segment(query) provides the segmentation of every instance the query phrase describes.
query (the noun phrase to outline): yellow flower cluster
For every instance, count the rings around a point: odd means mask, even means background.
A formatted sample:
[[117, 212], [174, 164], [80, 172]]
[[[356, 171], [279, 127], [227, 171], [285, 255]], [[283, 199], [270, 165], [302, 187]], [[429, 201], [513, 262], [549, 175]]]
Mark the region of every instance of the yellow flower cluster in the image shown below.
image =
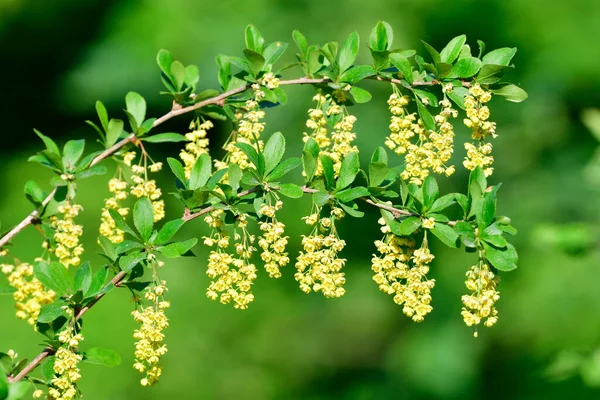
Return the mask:
[[287, 265], [290, 260], [286, 251], [286, 246], [288, 242], [288, 236], [283, 236], [285, 225], [277, 220], [276, 216], [276, 212], [281, 209], [283, 204], [279, 199], [274, 205], [263, 204], [260, 209], [260, 213], [268, 218], [269, 221], [261, 222], [259, 226], [262, 234], [258, 241], [258, 245], [263, 251], [260, 256], [265, 263], [265, 268], [271, 278], [276, 278], [281, 277], [280, 267]]
[[16, 313], [16, 317], [22, 320], [26, 320], [30, 325], [35, 326], [41, 307], [48, 304], [52, 303], [56, 297], [56, 293], [51, 290], [47, 290], [41, 282], [37, 280], [33, 273], [33, 266], [29, 264], [23, 263], [15, 267], [14, 265], [0, 264], [0, 269], [7, 277], [8, 283], [17, 290], [12, 294], [15, 301]]
[[147, 166], [147, 160], [148, 156], [145, 152], [142, 157], [144, 166], [140, 164], [136, 165], [132, 165], [132, 161], [136, 156], [136, 152], [129, 152], [124, 155], [124, 163], [131, 167], [132, 174], [131, 179], [135, 185], [131, 188], [131, 192], [136, 198], [147, 197], [152, 201], [155, 222], [159, 221], [165, 217], [164, 200], [160, 199], [162, 194], [161, 189], [157, 187], [156, 180], [148, 180], [148, 170], [154, 173], [159, 171], [163, 168], [161, 162], [151, 164], [150, 166]]
[[[351, 144], [356, 139], [356, 134], [352, 132], [354, 124], [357, 120], [355, 116], [348, 114], [347, 110], [339, 105], [330, 95], [317, 94], [312, 99], [317, 102], [317, 107], [308, 111], [309, 118], [306, 123], [307, 128], [311, 129], [312, 133], [304, 132], [303, 140], [306, 142], [310, 136], [317, 142], [322, 154], [329, 156], [333, 162], [336, 176], [339, 172], [342, 160], [349, 152], [358, 151], [357, 146]], [[327, 117], [337, 116], [336, 121], [330, 136], [327, 126], [328, 124]], [[319, 164], [316, 174], [318, 175], [322, 174], [322, 166]]]
[[138, 310], [134, 310], [132, 313], [134, 320], [141, 325], [139, 329], [135, 330], [133, 336], [136, 340], [135, 347], [135, 357], [134, 368], [146, 376], [140, 380], [141, 386], [149, 386], [157, 383], [163, 370], [159, 365], [160, 360], [167, 352], [167, 347], [163, 342], [165, 334], [161, 332], [169, 326], [168, 320], [165, 314], [164, 310], [170, 307], [170, 302], [164, 300], [164, 295], [167, 290], [165, 281], [164, 280], [148, 286], [144, 291], [144, 299], [154, 304]]
[[243, 113], [237, 113], [239, 120], [237, 131], [233, 132], [230, 138], [223, 148], [228, 152], [225, 161], [215, 161], [215, 165], [217, 169], [221, 169], [226, 168], [228, 162], [236, 164], [243, 170], [249, 168], [255, 168], [248, 159], [246, 155], [242, 150], [235, 146], [236, 143], [243, 143], [251, 145], [259, 152], [263, 149], [264, 143], [260, 138], [261, 134], [265, 128], [265, 123], [261, 121], [265, 118], [265, 112], [259, 109], [259, 101], [265, 97], [265, 93], [261, 88], [274, 89], [279, 87], [279, 79], [272, 73], [267, 73], [256, 83], [251, 86], [254, 91], [253, 98], [246, 101]]
[[310, 236], [303, 236], [302, 243], [304, 251], [300, 252], [296, 264], [297, 271], [294, 278], [300, 283], [300, 289], [306, 293], [321, 291], [325, 297], [334, 298], [344, 295], [345, 274], [341, 271], [347, 261], [338, 257], [338, 253], [342, 251], [346, 244], [344, 240], [340, 239], [335, 228], [335, 221], [340, 219], [345, 215], [341, 208], [334, 208], [329, 217], [319, 218], [319, 210], [315, 213], [303, 218], [307, 224], [314, 227], [313, 231]]
[[209, 252], [207, 276], [212, 280], [207, 290], [207, 297], [213, 300], [219, 299], [222, 304], [227, 304], [233, 301], [235, 309], [246, 309], [255, 298], [251, 291], [252, 286], [257, 276], [257, 269], [254, 264], [249, 261], [256, 249], [253, 245], [256, 236], [247, 233], [247, 223], [245, 215], [240, 215], [237, 225], [242, 231], [242, 235], [234, 232], [235, 246], [235, 255], [228, 254], [227, 249], [230, 244], [230, 238], [221, 228], [223, 224], [223, 210], [216, 210], [205, 217], [205, 221], [213, 230], [211, 237], [204, 237], [204, 245], [217, 248]]
[[76, 266], [80, 264], [80, 256], [84, 251], [83, 246], [79, 244], [79, 238], [83, 233], [83, 226], [75, 224], [74, 219], [82, 209], [82, 205], [72, 204], [69, 199], [66, 203], [58, 207], [58, 211], [62, 215], [61, 219], [55, 216], [51, 217], [51, 227], [55, 230], [54, 239], [56, 243], [55, 255], [63, 265], [68, 268], [70, 265]]
[[386, 146], [398, 154], [405, 154], [406, 167], [401, 175], [402, 179], [420, 185], [431, 171], [449, 176], [455, 172], [455, 166], [447, 165], [453, 153], [454, 129], [449, 119], [456, 118], [458, 114], [457, 110], [453, 109], [449, 100], [445, 98], [440, 102], [441, 110], [439, 114], [434, 117], [436, 127], [436, 131], [427, 131], [424, 127], [422, 122], [415, 113], [408, 113], [406, 107], [409, 103], [409, 96], [401, 96], [395, 91], [388, 100], [389, 108], [392, 116], [389, 128], [391, 133], [385, 142]]
[[62, 344], [56, 352], [54, 365], [53, 367], [55, 375], [48, 390], [48, 397], [53, 400], [70, 400], [75, 399], [78, 395], [78, 390], [75, 383], [81, 378], [80, 371], [78, 365], [82, 360], [82, 356], [76, 353], [79, 344], [83, 339], [82, 334], [74, 334], [73, 327], [69, 327], [59, 333], [59, 340]]
[[116, 225], [109, 212], [110, 209], [116, 210], [120, 215], [125, 216], [129, 213], [129, 208], [121, 206], [120, 202], [126, 199], [128, 195], [127, 189], [128, 185], [126, 181], [118, 178], [112, 178], [109, 182], [109, 190], [113, 195], [105, 200], [104, 207], [102, 210], [101, 219], [101, 223], [99, 231], [100, 235], [104, 236], [109, 239], [112, 243], [121, 243], [124, 239], [124, 232], [116, 227]]
[[190, 125], [191, 132], [187, 133], [184, 137], [190, 142], [186, 144], [185, 149], [182, 149], [180, 153], [180, 157], [184, 163], [185, 176], [189, 179], [192, 169], [198, 158], [201, 154], [208, 153], [209, 140], [207, 137], [207, 131], [214, 127], [213, 122], [209, 120], [200, 124], [199, 121], [195, 120]]
[[434, 286], [435, 280], [427, 278], [430, 263], [434, 257], [428, 249], [426, 238], [420, 248], [413, 251], [415, 242], [410, 238], [398, 237], [390, 232], [384, 220], [380, 219], [380, 224], [384, 225], [382, 231], [388, 233], [382, 241], [376, 241], [375, 245], [380, 255], [373, 255], [372, 261], [373, 279], [379, 286], [380, 290], [390, 295], [394, 295], [393, 299], [396, 304], [403, 305], [403, 313], [417, 322], [422, 322], [425, 316], [432, 311], [431, 300], [431, 290]]
[[486, 140], [489, 136], [496, 137], [496, 123], [489, 121], [490, 113], [489, 107], [485, 105], [491, 100], [492, 95], [490, 91], [485, 91], [479, 84], [475, 84], [469, 89], [470, 95], [465, 97], [465, 105], [467, 118], [462, 121], [467, 127], [472, 129], [472, 139], [478, 142], [476, 145], [471, 143], [465, 143], [467, 154], [463, 163], [464, 167], [469, 170], [473, 170], [479, 166], [483, 169], [486, 177], [491, 175], [493, 172], [492, 164], [494, 160], [491, 154], [492, 147], [490, 143], [486, 143]]
[[[462, 295], [462, 302], [464, 306], [461, 313], [467, 326], [479, 325], [485, 318], [484, 326], [488, 327], [494, 326], [498, 319], [498, 313], [495, 304], [499, 299], [499, 293], [496, 289], [498, 279], [490, 269], [488, 265], [484, 263], [480, 263], [473, 266], [466, 274], [467, 278], [465, 284], [468, 290], [472, 292], [471, 295]], [[477, 332], [474, 333], [475, 337], [477, 337]]]

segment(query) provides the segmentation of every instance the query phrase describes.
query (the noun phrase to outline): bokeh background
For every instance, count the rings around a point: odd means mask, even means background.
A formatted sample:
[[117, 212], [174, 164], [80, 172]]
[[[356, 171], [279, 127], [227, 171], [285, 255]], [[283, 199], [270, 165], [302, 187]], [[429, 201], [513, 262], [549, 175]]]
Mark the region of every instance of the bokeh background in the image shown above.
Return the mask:
[[[382, 18], [394, 26], [396, 47], [422, 49], [421, 38], [440, 50], [450, 38], [465, 32], [473, 48], [481, 38], [489, 47], [518, 46], [512, 80], [529, 91], [530, 99], [519, 105], [497, 98], [490, 105], [500, 133], [495, 143], [496, 171], [491, 182], [504, 182], [499, 194], [499, 213], [509, 215], [520, 232], [513, 240], [520, 254], [519, 270], [502, 275], [499, 323], [492, 329], [483, 329], [476, 340], [460, 317], [464, 273], [474, 260], [467, 253], [434, 247], [434, 310], [421, 325], [412, 323], [370, 279], [371, 240], [379, 236], [374, 212], [361, 220], [343, 220], [340, 233], [347, 241], [347, 295], [334, 301], [303, 293], [296, 287], [291, 264], [278, 282], [260, 275], [255, 287], [256, 300], [249, 310], [241, 312], [206, 299], [205, 250], [198, 245], [195, 257], [170, 263], [164, 270], [172, 303], [167, 340], [169, 348], [160, 385], [143, 390], [131, 366], [133, 349], [131, 306], [126, 291], [114, 291], [86, 316], [84, 348], [98, 346], [116, 349], [124, 356], [122, 366], [111, 368], [84, 364], [81, 387], [87, 399], [482, 399], [598, 399], [600, 392], [600, 273], [598, 243], [600, 184], [591, 163], [598, 143], [580, 119], [583, 109], [600, 106], [600, 45], [600, 2], [594, 0], [380, 1], [222, 0], [218, 1], [156, 0], [0, 0], [0, 217], [3, 229], [21, 220], [32, 208], [21, 193], [24, 183], [31, 178], [48, 186], [49, 172], [25, 160], [43, 146], [31, 130], [35, 127], [61, 143], [71, 138], [86, 138], [95, 147], [94, 133], [83, 122], [94, 117], [94, 102], [101, 98], [113, 116], [123, 117], [124, 94], [131, 89], [146, 96], [150, 115], [160, 116], [170, 108], [169, 100], [157, 94], [162, 89], [154, 56], [161, 47], [171, 50], [177, 59], [200, 66], [202, 88], [217, 88], [215, 54], [241, 55], [244, 26], [253, 22], [269, 41], [291, 41], [291, 29], [300, 29], [312, 44], [344, 39], [353, 29], [361, 34], [363, 45], [376, 22]], [[384, 141], [389, 117], [385, 103], [390, 89], [373, 83], [374, 101], [356, 108], [358, 143], [365, 156]], [[291, 151], [299, 154], [301, 134], [312, 91], [306, 88], [289, 88], [289, 103], [268, 113], [267, 134], [281, 129], [287, 136]], [[0, 295], [0, 350], [13, 349], [32, 358], [42, 340], [27, 324], [14, 318], [12, 297]], [[107, 177], [95, 177], [81, 183], [78, 198], [86, 210], [79, 219], [85, 226], [86, 257], [99, 267], [95, 240]], [[299, 218], [309, 212], [307, 201], [291, 201], [282, 215], [292, 239], [290, 253], [296, 253], [304, 227]], [[40, 238], [31, 227], [14, 240], [17, 257], [30, 261], [40, 253]], [[441, 186], [446, 191], [464, 188], [467, 175], [462, 171]], [[160, 129], [185, 133], [189, 118], [180, 116]], [[152, 154], [161, 159], [178, 153], [176, 145], [151, 148]], [[219, 124], [212, 137], [215, 152], [229, 130], [227, 124]], [[183, 236], [204, 234], [200, 221], [191, 224]], [[182, 208], [167, 196], [168, 212], [174, 218]], [[165, 193], [174, 188], [167, 173], [160, 179]], [[363, 47], [359, 61], [368, 62], [368, 51]], [[284, 61], [294, 61], [292, 46]]]

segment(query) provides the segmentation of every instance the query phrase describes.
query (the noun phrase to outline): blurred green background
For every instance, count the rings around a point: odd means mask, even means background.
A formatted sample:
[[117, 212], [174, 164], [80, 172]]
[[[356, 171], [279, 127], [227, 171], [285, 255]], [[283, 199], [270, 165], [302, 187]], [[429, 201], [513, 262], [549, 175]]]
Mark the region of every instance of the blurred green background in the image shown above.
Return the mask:
[[[600, 392], [600, 289], [600, 274], [597, 229], [600, 186], [583, 173], [598, 144], [580, 120], [583, 109], [600, 105], [600, 2], [595, 0], [393, 1], [349, 1], [251, 0], [244, 1], [128, 0], [0, 0], [0, 122], [0, 216], [3, 228], [16, 223], [32, 209], [21, 193], [27, 179], [47, 182], [51, 174], [25, 160], [43, 146], [31, 130], [35, 127], [63, 144], [68, 138], [87, 138], [94, 147], [94, 133], [82, 121], [94, 118], [94, 102], [100, 98], [121, 119], [125, 93], [132, 89], [147, 97], [150, 115], [160, 116], [170, 108], [169, 100], [158, 95], [161, 85], [154, 58], [159, 48], [168, 48], [181, 61], [199, 65], [202, 88], [217, 88], [215, 57], [218, 53], [240, 55], [244, 28], [249, 22], [256, 25], [268, 41], [290, 41], [293, 28], [302, 31], [312, 44], [344, 39], [353, 29], [361, 34], [363, 44], [375, 22], [383, 18], [394, 27], [396, 47], [422, 49], [421, 38], [440, 50], [452, 37], [465, 32], [473, 48], [481, 38], [490, 49], [504, 46], [519, 47], [511, 80], [529, 91], [530, 99], [517, 105], [498, 98], [491, 102], [492, 118], [497, 121], [496, 170], [491, 182], [504, 182], [499, 194], [499, 213], [509, 215], [520, 232], [514, 241], [520, 255], [519, 270], [502, 275], [499, 323], [492, 329], [483, 328], [477, 340], [462, 321], [460, 296], [465, 292], [463, 276], [473, 261], [470, 255], [436, 246], [432, 274], [438, 280], [433, 293], [434, 310], [422, 324], [413, 324], [371, 280], [372, 239], [380, 238], [374, 213], [359, 221], [347, 219], [341, 225], [341, 234], [347, 241], [347, 295], [335, 301], [301, 293], [293, 278], [293, 265], [287, 266], [278, 282], [259, 275], [255, 289], [256, 301], [244, 312], [206, 299], [205, 250], [198, 245], [195, 257], [170, 263], [163, 269], [173, 304], [166, 341], [169, 347], [160, 384], [150, 390], [139, 387], [139, 375], [131, 368], [133, 348], [131, 306], [126, 291], [114, 291], [87, 315], [82, 347], [110, 347], [123, 354], [122, 366], [111, 368], [84, 364], [81, 387], [87, 399], [472, 399], [598, 399]], [[389, 117], [385, 102], [390, 88], [377, 83], [367, 86], [374, 92], [374, 101], [356, 108], [358, 143], [365, 156], [384, 141]], [[267, 134], [280, 130], [289, 138], [290, 150], [298, 154], [311, 88], [289, 88], [290, 103], [268, 112]], [[41, 338], [27, 324], [14, 318], [12, 297], [0, 295], [0, 350], [13, 349], [32, 358], [40, 348]], [[107, 177], [95, 177], [81, 183], [78, 198], [86, 210], [78, 220], [85, 226], [86, 258], [99, 265], [95, 240]], [[283, 216], [291, 238], [290, 254], [296, 254], [304, 227], [299, 218], [309, 212], [308, 202], [290, 201]], [[14, 254], [26, 262], [40, 254], [40, 236], [30, 227], [15, 240]], [[444, 191], [464, 188], [467, 175], [462, 171], [441, 186]], [[189, 117], [178, 117], [159, 130], [185, 132]], [[212, 136], [215, 151], [228, 132], [228, 125], [219, 123]], [[177, 145], [151, 148], [157, 159], [178, 153]], [[199, 221], [188, 225], [186, 235], [203, 235], [205, 230]], [[173, 219], [182, 211], [174, 199], [167, 197], [168, 211]], [[166, 174], [161, 181], [165, 194], [173, 189], [172, 179]], [[359, 61], [369, 62], [364, 46]], [[284, 61], [294, 61], [290, 49]], [[456, 163], [463, 157], [458, 149]]]

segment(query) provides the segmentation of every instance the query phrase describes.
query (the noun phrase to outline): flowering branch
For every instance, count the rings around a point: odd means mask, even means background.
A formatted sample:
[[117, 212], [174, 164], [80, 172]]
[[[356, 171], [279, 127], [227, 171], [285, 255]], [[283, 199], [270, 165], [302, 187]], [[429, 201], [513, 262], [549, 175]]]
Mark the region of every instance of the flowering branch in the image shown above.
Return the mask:
[[[223, 100], [243, 92], [249, 89], [252, 85], [247, 85], [223, 93], [219, 95], [199, 102], [193, 105], [182, 108], [173, 107], [175, 108], [154, 121], [153, 128], [172, 118], [200, 109], [209, 105], [222, 105]], [[0, 239], [0, 249], [4, 246], [25, 228], [35, 222], [39, 215], [39, 210], [33, 210], [30, 214]], [[94, 166], [109, 157], [128, 144], [133, 142], [136, 137], [133, 133], [128, 136], [104, 151], [93, 160], [89, 167]], [[298, 79], [284, 80], [280, 81], [280, 85], [291, 85], [322, 84], [332, 81], [328, 78], [313, 78], [303, 77]], [[427, 86], [441, 84], [435, 80], [433, 81], [417, 81], [412, 83], [413, 86]], [[57, 189], [55, 187], [43, 201], [42, 206], [47, 205], [50, 200], [54, 197]], [[375, 80], [401, 84], [403, 81], [396, 79], [386, 79], [379, 77], [374, 77]], [[465, 81], [462, 85], [469, 86]]]

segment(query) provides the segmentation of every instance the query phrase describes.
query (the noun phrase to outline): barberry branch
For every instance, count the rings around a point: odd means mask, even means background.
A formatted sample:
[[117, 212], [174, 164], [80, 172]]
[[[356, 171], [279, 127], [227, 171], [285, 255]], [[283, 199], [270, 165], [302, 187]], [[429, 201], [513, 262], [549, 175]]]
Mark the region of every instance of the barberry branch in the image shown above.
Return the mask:
[[[223, 93], [219, 95], [199, 102], [193, 105], [182, 108], [174, 107], [166, 114], [155, 120], [152, 127], [155, 127], [174, 117], [194, 111], [209, 105], [223, 105], [224, 100], [249, 89], [252, 85], [247, 85]], [[34, 210], [24, 219], [0, 239], [0, 249], [4, 246], [25, 228], [33, 223], [39, 216], [39, 210]], [[94, 159], [89, 167], [96, 165], [103, 160], [111, 156], [126, 145], [134, 141], [136, 137], [133, 133], [111, 147], [105, 150]], [[322, 84], [332, 81], [328, 78], [313, 78], [303, 77], [298, 79], [284, 80], [280, 81], [280, 85], [291, 85]], [[412, 86], [428, 86], [440, 84], [437, 80], [430, 81], [417, 81], [412, 83]], [[50, 193], [42, 202], [42, 207], [46, 206], [54, 196], [56, 192], [56, 187]], [[374, 77], [375, 80], [401, 84], [404, 82], [397, 79], [386, 79], [379, 77]], [[469, 86], [469, 83], [463, 81], [463, 86]]]
[[[16, 375], [8, 377], [8, 382], [13, 383], [17, 382], [24, 378], [38, 366], [48, 357], [54, 354], [55, 350], [52, 346], [47, 346], [27, 365]], [[81, 309], [75, 316], [75, 320], [78, 320], [101, 299], [106, 295], [106, 291], [105, 291], [97, 296], [86, 306]], [[105, 289], [112, 285], [117, 287], [122, 283], [122, 279], [126, 276], [126, 271], [120, 271], [105, 287]]]

